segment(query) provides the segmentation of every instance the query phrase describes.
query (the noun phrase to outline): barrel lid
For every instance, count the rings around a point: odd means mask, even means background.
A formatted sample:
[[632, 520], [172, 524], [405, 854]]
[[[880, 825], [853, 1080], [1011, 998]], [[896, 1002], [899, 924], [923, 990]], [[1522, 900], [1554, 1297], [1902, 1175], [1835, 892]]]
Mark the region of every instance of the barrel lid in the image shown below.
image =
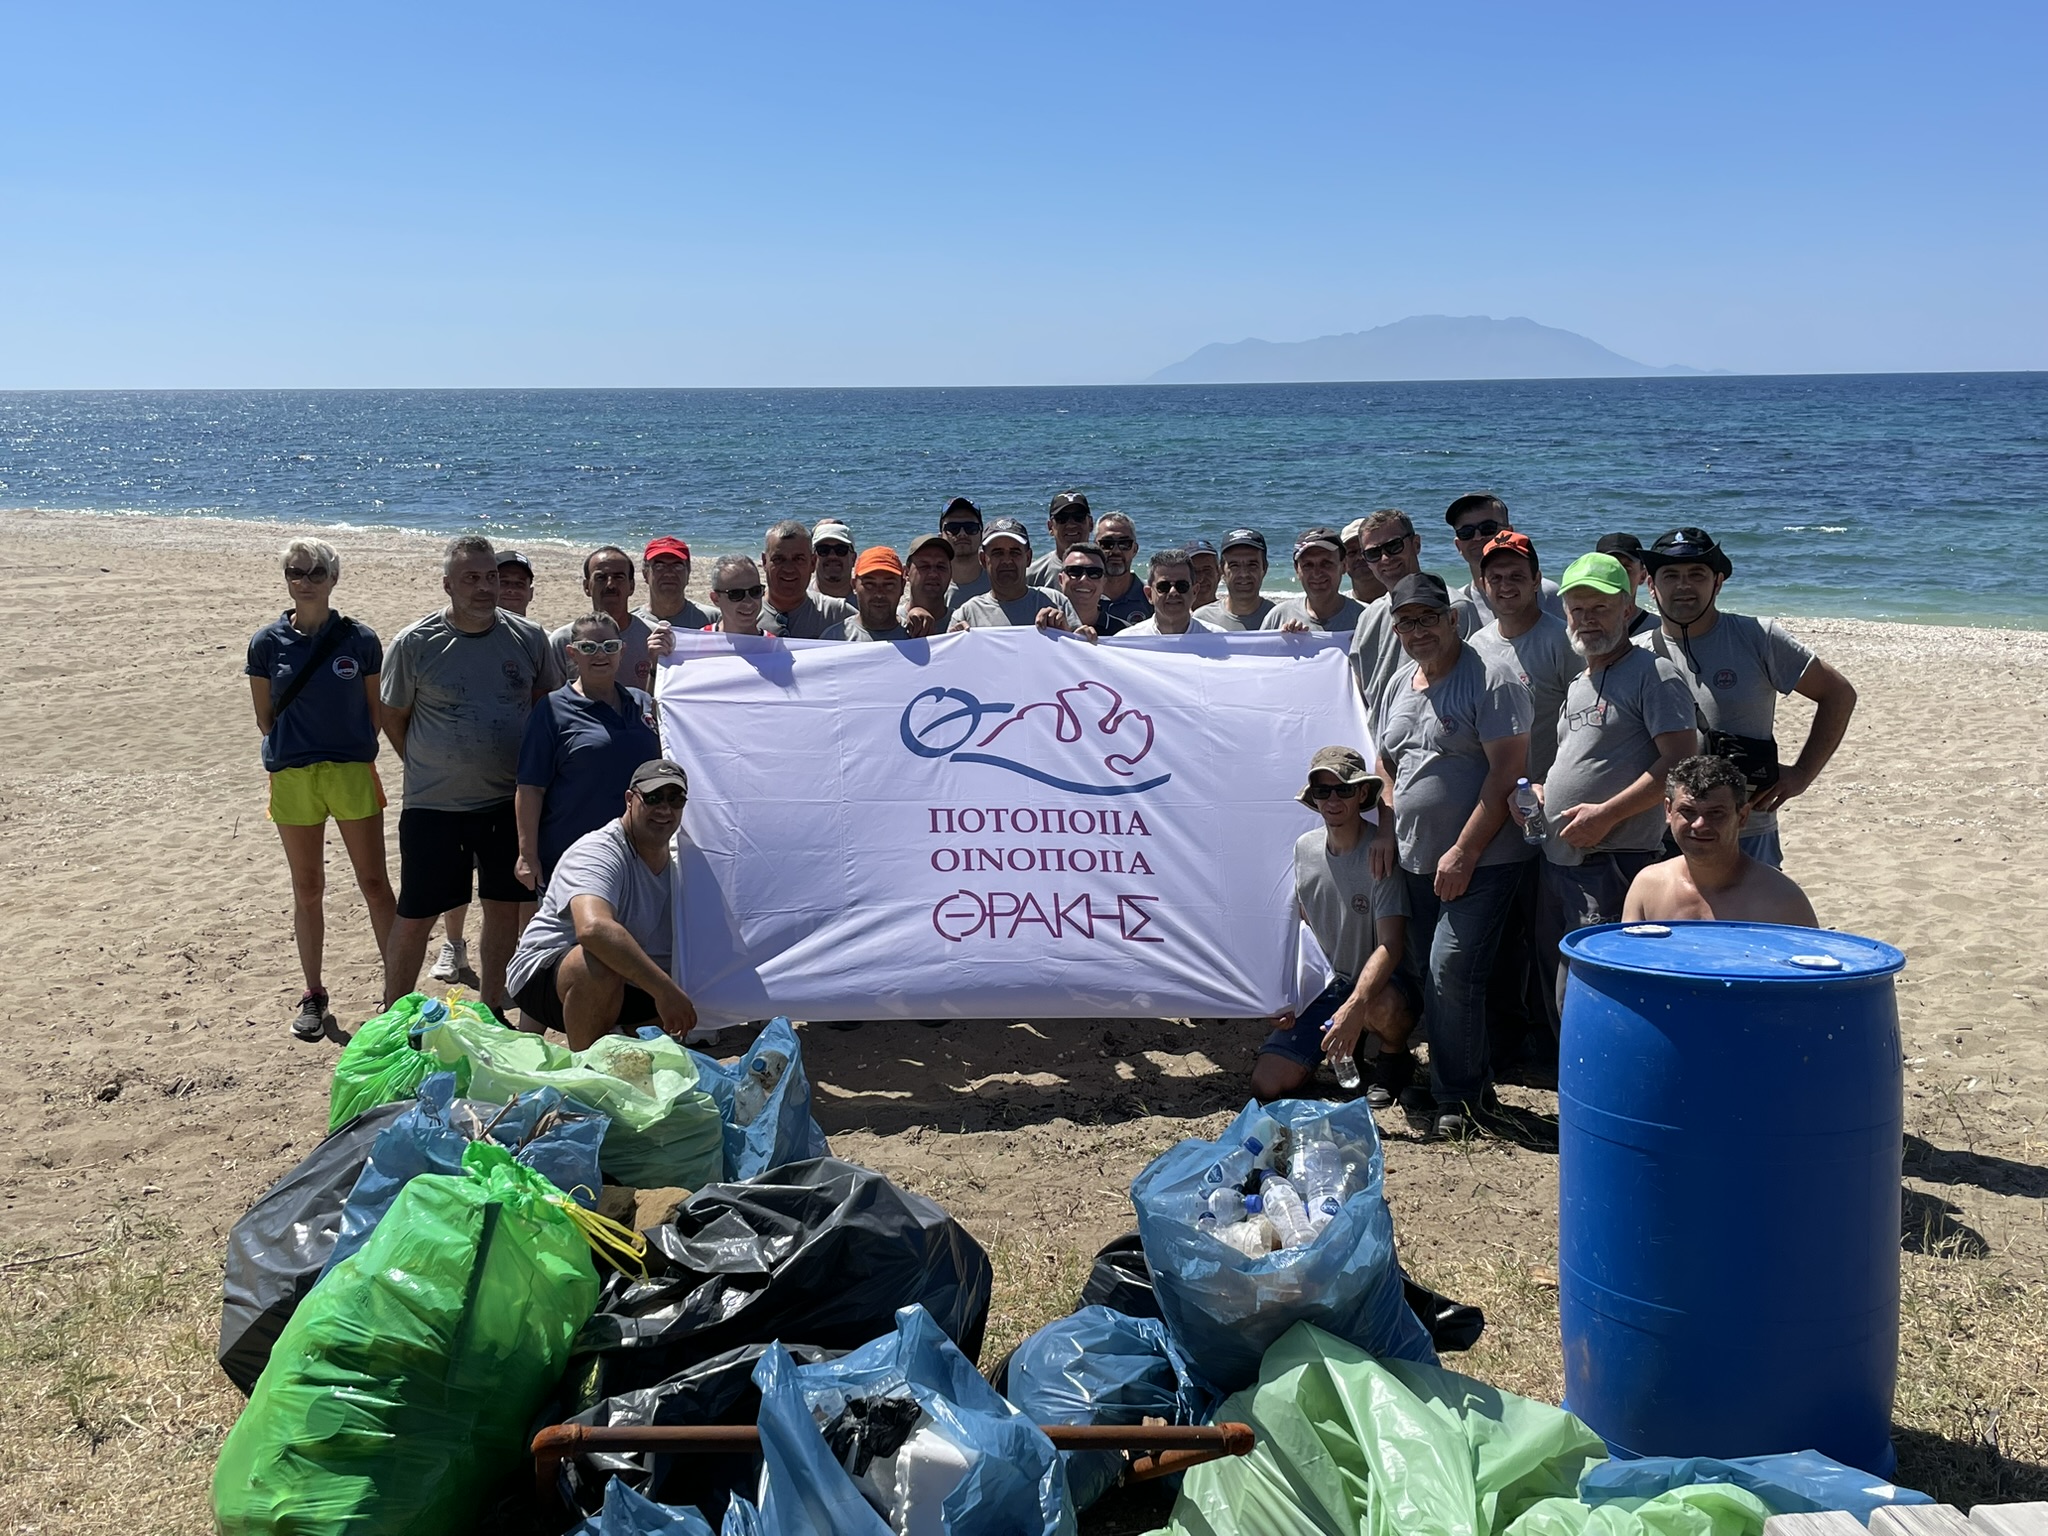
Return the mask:
[[1675, 921], [1668, 923], [1610, 924], [1576, 930], [1561, 942], [1567, 958], [1621, 971], [1723, 980], [1821, 982], [1894, 974], [1905, 967], [1905, 955], [1892, 945], [1851, 934], [1802, 927], [1744, 922]]

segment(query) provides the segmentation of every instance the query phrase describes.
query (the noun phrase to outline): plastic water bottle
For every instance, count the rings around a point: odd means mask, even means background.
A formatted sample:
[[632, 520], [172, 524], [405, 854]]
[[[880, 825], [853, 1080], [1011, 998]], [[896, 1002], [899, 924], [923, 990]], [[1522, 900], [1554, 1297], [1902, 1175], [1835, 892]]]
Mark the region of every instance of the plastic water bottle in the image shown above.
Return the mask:
[[1262, 1182], [1260, 1192], [1264, 1215], [1276, 1231], [1283, 1246], [1289, 1248], [1301, 1248], [1313, 1241], [1318, 1231], [1310, 1224], [1301, 1194], [1285, 1177], [1275, 1173]]
[[1362, 1077], [1354, 1051], [1343, 1053], [1334, 1063], [1333, 1069], [1336, 1080], [1340, 1087], [1347, 1091], [1356, 1091], [1361, 1085]]
[[1211, 1191], [1207, 1200], [1207, 1215], [1222, 1224], [1228, 1224], [1244, 1220], [1247, 1213], [1247, 1198], [1232, 1186], [1222, 1186]]
[[1326, 1135], [1304, 1138], [1291, 1170], [1293, 1179], [1300, 1187], [1311, 1228], [1318, 1233], [1336, 1216], [1350, 1193], [1349, 1167], [1342, 1150]]
[[1524, 816], [1522, 835], [1526, 843], [1539, 846], [1546, 840], [1548, 833], [1541, 800], [1527, 778], [1519, 778], [1509, 800], [1511, 805]]
[[1243, 1145], [1252, 1155], [1252, 1169], [1262, 1172], [1285, 1168], [1290, 1137], [1287, 1126], [1270, 1116], [1261, 1116], [1253, 1125]]
[[745, 1074], [734, 1092], [734, 1124], [743, 1127], [749, 1125], [761, 1113], [787, 1067], [788, 1057], [780, 1051], [764, 1050], [750, 1060]]
[[1247, 1220], [1227, 1225], [1221, 1224], [1207, 1229], [1216, 1239], [1248, 1257], [1259, 1258], [1273, 1250], [1267, 1235], [1271, 1229], [1262, 1222]]

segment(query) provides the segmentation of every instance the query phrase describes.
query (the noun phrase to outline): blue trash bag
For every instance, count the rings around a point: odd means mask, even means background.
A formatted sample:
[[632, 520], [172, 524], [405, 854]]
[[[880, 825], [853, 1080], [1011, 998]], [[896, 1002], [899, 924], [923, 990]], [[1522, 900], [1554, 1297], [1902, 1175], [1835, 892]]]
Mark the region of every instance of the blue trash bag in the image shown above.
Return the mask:
[[1866, 1525], [1874, 1509], [1891, 1504], [1930, 1504], [1935, 1501], [1925, 1493], [1900, 1487], [1810, 1449], [1793, 1453], [1730, 1459], [1656, 1457], [1602, 1461], [1582, 1474], [1578, 1492], [1583, 1503], [1595, 1505], [1626, 1498], [1651, 1498], [1677, 1487], [1708, 1483], [1730, 1483], [1753, 1494], [1776, 1515], [1845, 1510]]
[[719, 1536], [765, 1536], [759, 1509], [751, 1501], [735, 1496], [730, 1500], [721, 1523]]
[[[601, 1180], [599, 1150], [609, 1124], [608, 1117], [566, 1098], [551, 1087], [522, 1094], [511, 1107], [456, 1098], [456, 1073], [444, 1071], [432, 1074], [419, 1085], [415, 1103], [379, 1134], [343, 1208], [340, 1233], [321, 1276], [361, 1248], [407, 1182], [423, 1173], [461, 1176], [463, 1151], [489, 1127], [490, 1138], [514, 1153], [515, 1160], [530, 1167], [587, 1208], [594, 1208]], [[554, 1121], [536, 1135], [536, 1128], [551, 1114]]]
[[[1151, 1417], [1177, 1426], [1205, 1422], [1221, 1398], [1195, 1377], [1159, 1320], [1127, 1316], [1103, 1306], [1089, 1306], [1047, 1325], [1018, 1345], [1008, 1360], [1006, 1398], [1028, 1421], [1038, 1424], [1138, 1426]], [[1113, 1451], [1070, 1451], [1062, 1454], [1074, 1510], [1084, 1511], [1117, 1485], [1123, 1471], [1123, 1456]]]
[[607, 1484], [602, 1510], [573, 1526], [565, 1536], [713, 1536], [712, 1529], [697, 1509], [658, 1504], [618, 1480]]
[[[693, 1050], [701, 1086], [713, 1096], [723, 1123], [726, 1181], [748, 1180], [787, 1163], [831, 1155], [824, 1135], [811, 1116], [811, 1086], [803, 1065], [797, 1035], [788, 1018], [779, 1015], [767, 1024], [744, 1056], [730, 1065]], [[765, 1053], [778, 1053], [786, 1064], [765, 1105], [746, 1127], [735, 1123], [735, 1098], [752, 1062]]]
[[[1342, 1105], [1294, 1100], [1247, 1104], [1218, 1141], [1185, 1140], [1140, 1172], [1130, 1192], [1162, 1315], [1174, 1341], [1204, 1381], [1227, 1393], [1256, 1382], [1264, 1352], [1296, 1322], [1307, 1322], [1380, 1358], [1437, 1364], [1428, 1333], [1404, 1297], [1390, 1214], [1383, 1195], [1383, 1153], [1370, 1108], [1363, 1099]], [[1208, 1193], [1253, 1171], [1253, 1148], [1272, 1138], [1271, 1122], [1284, 1126], [1292, 1139], [1321, 1121], [1348, 1163], [1350, 1192], [1322, 1232], [1309, 1245], [1250, 1258], [1195, 1227]]]
[[[873, 1487], [893, 1486], [898, 1450], [919, 1447], [935, 1434], [964, 1465], [964, 1473], [939, 1502], [940, 1526], [950, 1536], [1073, 1536], [1076, 1527], [1059, 1457], [1042, 1431], [997, 1394], [921, 1307], [909, 1306], [896, 1313], [896, 1330], [836, 1360], [799, 1367], [778, 1344], [764, 1354], [754, 1376], [763, 1396], [759, 1422], [765, 1466], [760, 1524], [775, 1536], [888, 1536], [891, 1527], [855, 1481], [858, 1474]], [[912, 1427], [905, 1416], [893, 1437], [874, 1442], [853, 1438], [840, 1457], [828, 1442], [855, 1421], [884, 1423], [890, 1415], [870, 1411], [877, 1400], [907, 1400], [923, 1413]], [[918, 1529], [931, 1528], [908, 1508], [903, 1516]]]

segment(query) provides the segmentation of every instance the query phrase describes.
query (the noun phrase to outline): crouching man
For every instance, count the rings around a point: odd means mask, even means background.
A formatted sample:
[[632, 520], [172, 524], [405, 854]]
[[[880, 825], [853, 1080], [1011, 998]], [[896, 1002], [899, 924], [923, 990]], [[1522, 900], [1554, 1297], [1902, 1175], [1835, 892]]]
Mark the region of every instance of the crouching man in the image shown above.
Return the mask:
[[1303, 834], [1294, 847], [1297, 907], [1336, 973], [1329, 987], [1300, 1014], [1281, 1013], [1256, 1059], [1251, 1087], [1258, 1100], [1267, 1101], [1296, 1094], [1312, 1081], [1318, 1060], [1372, 1057], [1373, 1071], [1365, 1096], [1375, 1108], [1390, 1106], [1413, 1079], [1414, 1063], [1406, 1045], [1421, 1012], [1422, 988], [1407, 948], [1409, 902], [1400, 872], [1375, 880], [1371, 865], [1371, 828], [1362, 817], [1378, 803], [1383, 786], [1357, 750], [1334, 745], [1316, 751], [1299, 801], [1320, 816], [1321, 825]]
[[604, 1034], [654, 1023], [679, 1040], [696, 1025], [695, 1006], [669, 974], [673, 947], [671, 849], [688, 794], [684, 769], [662, 758], [643, 763], [630, 778], [623, 815], [573, 842], [553, 867], [539, 912], [527, 927], [508, 968], [508, 988], [530, 1023], [563, 1031], [572, 1050], [584, 1050]]

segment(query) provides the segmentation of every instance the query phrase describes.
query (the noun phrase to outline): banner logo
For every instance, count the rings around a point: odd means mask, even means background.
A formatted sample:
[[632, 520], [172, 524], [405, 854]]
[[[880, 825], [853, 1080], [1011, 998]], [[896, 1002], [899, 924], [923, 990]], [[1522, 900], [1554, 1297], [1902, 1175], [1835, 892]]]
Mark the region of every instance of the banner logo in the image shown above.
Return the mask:
[[[1088, 681], [1059, 689], [1052, 698], [1023, 705], [983, 701], [959, 688], [931, 687], [915, 695], [905, 706], [899, 726], [903, 746], [918, 757], [992, 766], [1071, 793], [1110, 796], [1142, 793], [1170, 782], [1170, 772], [1141, 778], [1139, 766], [1154, 748], [1154, 727], [1150, 716], [1125, 706], [1121, 693], [1104, 683]], [[983, 723], [998, 722], [982, 736]]]

